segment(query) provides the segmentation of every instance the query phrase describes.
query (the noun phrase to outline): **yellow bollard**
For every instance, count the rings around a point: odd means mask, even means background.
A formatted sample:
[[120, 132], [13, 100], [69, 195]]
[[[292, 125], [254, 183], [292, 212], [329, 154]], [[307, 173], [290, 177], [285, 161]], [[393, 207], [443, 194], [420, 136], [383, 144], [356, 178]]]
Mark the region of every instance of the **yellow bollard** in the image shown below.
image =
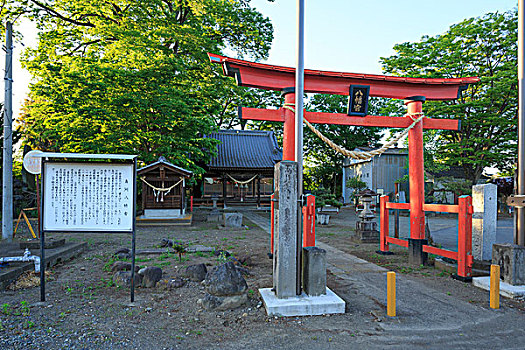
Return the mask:
[[498, 265], [493, 265], [495, 264], [491, 265], [490, 284], [490, 308], [497, 309], [499, 309], [500, 279], [500, 266]]
[[387, 272], [387, 315], [391, 317], [395, 317], [396, 315], [396, 276], [395, 272]]

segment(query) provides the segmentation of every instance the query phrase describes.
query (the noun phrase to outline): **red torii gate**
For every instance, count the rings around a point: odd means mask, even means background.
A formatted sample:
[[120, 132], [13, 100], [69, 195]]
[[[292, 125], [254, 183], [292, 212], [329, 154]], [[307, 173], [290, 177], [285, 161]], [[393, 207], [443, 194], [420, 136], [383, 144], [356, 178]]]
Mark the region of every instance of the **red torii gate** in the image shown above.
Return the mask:
[[[351, 116], [341, 113], [304, 112], [304, 118], [311, 123], [316, 123], [378, 127], [407, 128], [414, 122], [410, 115], [422, 114], [422, 105], [425, 100], [455, 100], [469, 84], [479, 82], [479, 77], [445, 79], [415, 78], [310, 70], [304, 70], [304, 92], [309, 93], [318, 93], [348, 95], [350, 85], [366, 85], [370, 87], [369, 96], [403, 99], [407, 107], [407, 115], [403, 117], [375, 116]], [[421, 240], [425, 239], [424, 192], [423, 145], [423, 129], [460, 130], [460, 120], [424, 118], [408, 132], [409, 148], [410, 222], [410, 240]], [[225, 75], [235, 77], [238, 85], [280, 91], [284, 93], [286, 106], [295, 104], [295, 68], [264, 64], [235, 59], [215, 54], [208, 54], [211, 62], [221, 64]], [[241, 118], [251, 120], [277, 121], [284, 122], [283, 147], [283, 160], [295, 160], [295, 112], [286, 108], [282, 108], [274, 110], [243, 107], [240, 111]], [[421, 248], [421, 244], [415, 244]]]

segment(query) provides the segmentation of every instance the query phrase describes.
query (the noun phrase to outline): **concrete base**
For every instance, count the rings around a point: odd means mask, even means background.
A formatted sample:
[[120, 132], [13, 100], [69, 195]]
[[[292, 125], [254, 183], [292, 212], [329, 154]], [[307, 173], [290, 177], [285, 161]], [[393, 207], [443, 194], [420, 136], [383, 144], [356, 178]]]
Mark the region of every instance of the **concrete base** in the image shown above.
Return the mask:
[[[525, 300], [525, 285], [515, 286], [502, 281], [500, 281], [500, 295], [508, 298], [520, 300]], [[472, 280], [472, 284], [475, 286], [485, 290], [490, 290], [490, 276], [483, 277], [474, 277]]]
[[296, 316], [304, 316], [345, 313], [345, 301], [338, 296], [328, 288], [326, 288], [326, 294], [319, 296], [308, 296], [303, 293], [302, 295], [283, 299], [278, 299], [273, 291], [269, 288], [263, 288], [258, 290], [262, 297], [268, 315], [285, 316], [291, 317]]
[[177, 218], [181, 218], [185, 217], [185, 209], [181, 213], [180, 209], [146, 209], [145, 208], [144, 213], [141, 218], [146, 219], [164, 219]]

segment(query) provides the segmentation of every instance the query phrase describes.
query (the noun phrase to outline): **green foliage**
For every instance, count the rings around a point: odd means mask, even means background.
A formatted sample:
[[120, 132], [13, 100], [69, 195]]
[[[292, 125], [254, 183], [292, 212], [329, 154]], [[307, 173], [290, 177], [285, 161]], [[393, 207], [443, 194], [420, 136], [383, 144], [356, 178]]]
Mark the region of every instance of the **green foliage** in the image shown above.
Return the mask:
[[461, 180], [455, 179], [451, 177], [442, 177], [435, 180], [439, 182], [442, 186], [444, 190], [452, 192], [458, 196], [465, 195], [471, 195], [472, 191], [472, 183], [467, 180]]
[[342, 203], [337, 200], [335, 195], [331, 193], [327, 190], [323, 188], [318, 188], [320, 189], [315, 190], [312, 192], [315, 196], [315, 200], [316, 208], [321, 208], [327, 205], [330, 205], [339, 208], [342, 206]]
[[215, 148], [215, 141], [204, 136], [219, 127], [233, 126], [231, 109], [234, 104], [257, 104], [267, 100], [266, 95], [251, 92], [236, 86], [231, 78], [223, 77], [219, 66], [210, 64], [206, 52], [219, 53], [225, 49], [256, 60], [267, 56], [273, 36], [272, 24], [244, 0], [128, 1], [118, 3], [95, 0], [57, 0], [49, 2], [14, 0], [3, 11], [7, 18], [13, 18], [22, 13], [35, 22], [39, 31], [38, 48], [26, 50], [22, 61], [34, 78], [20, 129], [25, 143], [35, 149], [60, 152], [121, 153], [138, 154], [144, 163], [155, 161], [161, 154], [175, 164], [200, 174], [204, 170], [198, 165], [207, 160]]
[[459, 165], [463, 167], [466, 177], [472, 182], [478, 181], [484, 167], [495, 166], [502, 170], [511, 168], [516, 154], [517, 76], [517, 10], [504, 13], [489, 13], [481, 17], [468, 19], [450, 27], [444, 34], [431, 37], [426, 35], [418, 42], [413, 43], [407, 42], [393, 46], [396, 54], [381, 59], [385, 73], [404, 76], [431, 78], [452, 78], [477, 76], [481, 79], [480, 83], [471, 85], [462, 93], [462, 97], [454, 101], [427, 101], [424, 106], [424, 112], [426, 116], [454, 119], [459, 119], [461, 123], [461, 131], [448, 131], [438, 130], [425, 132], [426, 163], [427, 167]]
[[[308, 128], [305, 128], [304, 136], [305, 154], [305, 188], [312, 190], [322, 187], [331, 189], [331, 193], [341, 196], [340, 186], [342, 179], [342, 169], [344, 156], [334, 151]], [[379, 128], [361, 127], [344, 125], [326, 124], [315, 124], [314, 126], [332, 141], [338, 145], [350, 150], [360, 147], [368, 146], [375, 147], [380, 137]], [[346, 113], [347, 105], [347, 97], [337, 95], [315, 94], [308, 102], [306, 108], [311, 111], [335, 113]], [[381, 100], [372, 98], [369, 104], [369, 114], [374, 114], [379, 108], [382, 102]]]

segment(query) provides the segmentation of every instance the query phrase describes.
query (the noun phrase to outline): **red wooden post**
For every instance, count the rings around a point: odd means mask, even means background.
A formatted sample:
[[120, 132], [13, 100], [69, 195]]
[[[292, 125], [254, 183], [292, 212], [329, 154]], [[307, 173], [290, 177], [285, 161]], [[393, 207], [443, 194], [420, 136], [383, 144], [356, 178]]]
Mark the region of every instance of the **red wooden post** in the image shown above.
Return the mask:
[[[424, 199], [424, 171], [423, 166], [424, 162], [423, 157], [423, 123], [421, 121], [408, 132], [409, 150], [409, 175], [410, 197], [410, 238], [415, 239], [425, 239], [425, 218], [423, 209]], [[426, 99], [421, 96], [415, 96], [404, 102], [407, 106], [407, 113], [415, 119], [419, 117], [422, 110], [422, 104]]]
[[302, 208], [303, 216], [303, 247], [311, 247], [315, 246], [315, 196], [311, 195], [307, 196], [306, 206]]
[[386, 194], [380, 197], [380, 252], [389, 252], [389, 246], [387, 242], [387, 239], [389, 231], [389, 211], [387, 208], [387, 203], [389, 198]]
[[457, 275], [456, 277], [461, 280], [471, 280], [472, 264], [471, 240], [472, 232], [472, 214], [470, 209], [472, 202], [471, 196], [461, 196], [458, 200], [459, 209], [458, 218], [458, 234]]
[[274, 202], [275, 194], [272, 194], [271, 197], [270, 205], [271, 209], [270, 221], [271, 230], [270, 249], [270, 254], [272, 254], [273, 256], [274, 250]]
[[194, 199], [193, 195], [191, 196], [190, 197], [190, 212], [193, 212], [193, 199]]
[[[283, 160], [295, 161], [295, 113], [288, 109], [283, 109], [284, 113], [284, 119], [283, 142]], [[285, 99], [285, 104], [295, 105], [295, 93], [291, 92], [284, 95]]]

